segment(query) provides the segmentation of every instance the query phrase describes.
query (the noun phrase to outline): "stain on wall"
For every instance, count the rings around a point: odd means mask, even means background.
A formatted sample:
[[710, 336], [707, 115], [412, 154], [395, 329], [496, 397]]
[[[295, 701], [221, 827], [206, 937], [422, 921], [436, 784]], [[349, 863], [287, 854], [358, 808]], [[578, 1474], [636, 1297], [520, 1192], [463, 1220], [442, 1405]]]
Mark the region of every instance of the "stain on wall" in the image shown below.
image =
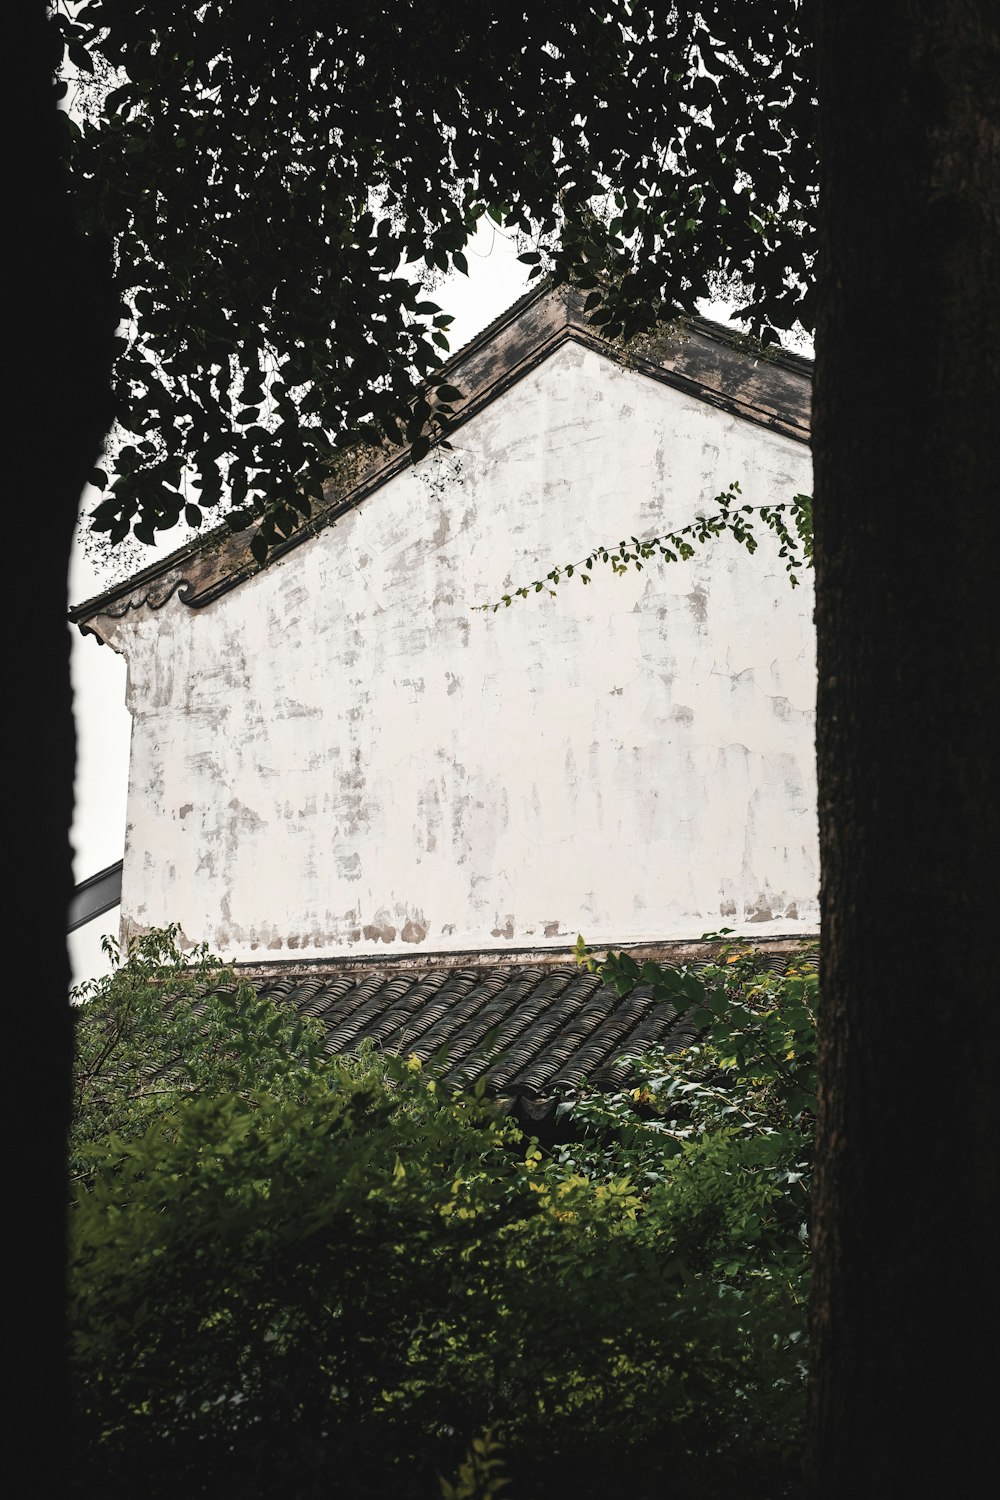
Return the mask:
[[174, 599], [157, 612], [136, 609], [113, 626], [113, 644], [127, 656], [134, 730], [123, 908], [125, 923], [180, 922], [190, 942], [205, 940], [237, 959], [263, 954], [310, 957], [567, 943], [579, 930], [593, 944], [691, 937], [721, 924], [757, 934], [816, 930], [818, 883], [813, 747], [814, 655], [810, 577], [792, 591], [776, 549], [764, 541], [754, 557], [721, 538], [686, 564], [650, 566], [621, 578], [599, 568], [586, 589], [574, 579], [493, 615], [472, 608], [621, 536], [648, 535], [687, 524], [734, 478], [751, 504], [786, 498], [811, 487], [807, 449], [569, 342], [455, 432], [454, 447], [402, 472], [330, 528], [253, 579], [196, 612]]

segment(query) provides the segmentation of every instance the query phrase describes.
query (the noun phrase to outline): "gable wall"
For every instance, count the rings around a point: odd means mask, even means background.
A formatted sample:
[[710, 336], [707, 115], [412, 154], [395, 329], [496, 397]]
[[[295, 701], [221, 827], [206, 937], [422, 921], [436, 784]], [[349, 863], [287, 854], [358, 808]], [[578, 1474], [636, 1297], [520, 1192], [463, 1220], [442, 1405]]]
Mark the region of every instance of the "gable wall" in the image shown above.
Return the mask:
[[814, 669], [811, 583], [792, 591], [774, 545], [765, 542], [754, 559], [723, 538], [685, 565], [653, 566], [619, 579], [599, 567], [589, 588], [575, 581], [492, 614], [471, 609], [605, 542], [686, 523], [735, 477], [754, 503], [810, 489], [808, 450], [569, 342], [458, 431], [453, 447], [402, 473], [319, 537], [199, 612], [178, 602], [128, 615], [113, 628], [129, 660], [129, 704], [135, 720], [122, 919], [132, 929], [178, 920], [185, 935], [241, 960], [565, 945], [581, 930], [591, 944], [697, 936], [722, 925], [757, 934], [816, 930], [818, 876], [813, 758]]

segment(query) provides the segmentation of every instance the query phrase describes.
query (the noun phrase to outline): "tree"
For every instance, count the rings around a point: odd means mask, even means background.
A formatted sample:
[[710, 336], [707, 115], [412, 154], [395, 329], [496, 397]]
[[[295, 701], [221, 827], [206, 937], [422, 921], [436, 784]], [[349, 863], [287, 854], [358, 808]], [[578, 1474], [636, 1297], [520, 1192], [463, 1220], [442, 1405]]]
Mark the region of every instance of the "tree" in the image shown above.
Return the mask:
[[[714, 274], [738, 274], [748, 286], [748, 317], [764, 337], [809, 312], [813, 226], [821, 246], [815, 425], [817, 614], [825, 1001], [814, 1389], [820, 1493], [917, 1488], [962, 1474], [985, 1449], [986, 1215], [995, 1193], [997, 1047], [988, 934], [997, 899], [993, 724], [999, 720], [988, 417], [1000, 408], [997, 357], [999, 19], [988, 0], [889, 0], [874, 13], [856, 1], [676, 4], [664, 20], [638, 3], [578, 4], [476, 9], [473, 22], [446, 6], [363, 6], [330, 26], [328, 7], [93, 1], [60, 26], [74, 64], [86, 68], [91, 44], [122, 74], [102, 125], [85, 132], [75, 162], [77, 201], [89, 231], [117, 236], [118, 276], [138, 338], [121, 357], [117, 414], [135, 435], [97, 520], [113, 535], [153, 535], [185, 506], [179, 455], [200, 456], [198, 505], [250, 502], [259, 558], [301, 518], [338, 441], [367, 436], [408, 441], [419, 458], [435, 413], [446, 427], [453, 394], [436, 386], [433, 349], [447, 340], [397, 270], [399, 248], [437, 269], [459, 265], [464, 233], [484, 206], [536, 236], [555, 271], [592, 287], [594, 317], [622, 336], [693, 302]], [[815, 210], [810, 25], [816, 9], [823, 195]], [[913, 1140], [913, 1095], [940, 1099], [952, 1138]], [[924, 975], [903, 985], [885, 966], [920, 920]], [[944, 1277], [956, 1317], [927, 1294]], [[928, 1047], [931, 1020], [941, 1020], [948, 1051]], [[273, 353], [278, 377], [262, 390], [261, 357]], [[431, 381], [412, 407], [412, 373]], [[234, 353], [253, 378], [237, 388]]]
[[[909, 0], [876, 8], [829, 0], [819, 10], [822, 200], [814, 437], [818, 668], [818, 756], [822, 883], [823, 1051], [815, 1240], [814, 1417], [821, 1496], [934, 1493], [970, 1487], [989, 1453], [996, 1323], [985, 1314], [993, 1299], [990, 1245], [997, 1200], [998, 1044], [994, 954], [1000, 802], [996, 785], [1000, 576], [991, 537], [997, 488], [991, 431], [1000, 402], [1000, 10], [974, 0]], [[903, 985], [892, 971], [899, 953], [916, 950], [922, 962]], [[916, 1110], [940, 1107], [941, 1129], [914, 1133]]]
[[66, 575], [81, 490], [112, 418], [111, 369], [115, 306], [106, 241], [78, 239], [71, 209], [51, 76], [60, 56], [46, 27], [45, 6], [20, 6], [10, 20], [18, 65], [11, 75], [12, 115], [18, 133], [8, 189], [18, 215], [7, 237], [10, 277], [7, 315], [10, 440], [8, 447], [9, 524], [36, 553], [7, 568], [27, 585], [16, 606], [28, 636], [11, 650], [10, 687], [7, 925], [25, 969], [25, 1000], [10, 1008], [7, 1090], [11, 1138], [18, 1142], [12, 1157], [11, 1202], [18, 1205], [18, 1228], [7, 1237], [12, 1313], [8, 1327], [8, 1362], [15, 1375], [10, 1396], [8, 1461], [12, 1473], [29, 1475], [38, 1493], [61, 1494], [65, 1426], [65, 1170], [71, 1058], [65, 916], [73, 886], [69, 838], [74, 754], [66, 608]]

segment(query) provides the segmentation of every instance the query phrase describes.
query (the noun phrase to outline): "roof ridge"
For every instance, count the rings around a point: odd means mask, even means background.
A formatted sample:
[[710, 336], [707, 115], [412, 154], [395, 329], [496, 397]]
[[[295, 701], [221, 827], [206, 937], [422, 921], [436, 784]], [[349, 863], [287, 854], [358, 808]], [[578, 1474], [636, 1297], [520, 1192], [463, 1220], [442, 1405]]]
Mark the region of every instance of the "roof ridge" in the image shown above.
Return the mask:
[[[455, 381], [464, 391], [448, 432], [465, 424], [570, 340], [741, 418], [778, 431], [798, 442], [808, 442], [811, 360], [789, 351], [761, 350], [748, 335], [696, 315], [683, 315], [625, 343], [607, 339], [585, 314], [585, 290], [548, 279], [528, 291], [445, 361], [434, 380]], [[175, 595], [190, 608], [201, 608], [261, 571], [248, 550], [255, 521], [236, 532], [224, 521], [103, 592], [71, 607], [68, 618], [83, 630], [102, 635], [93, 622], [102, 615], [118, 619], [138, 607], [161, 608]], [[322, 501], [308, 520], [272, 549], [265, 567], [273, 565], [366, 499], [412, 464], [410, 449], [394, 450], [388, 445], [354, 444], [333, 461]]]

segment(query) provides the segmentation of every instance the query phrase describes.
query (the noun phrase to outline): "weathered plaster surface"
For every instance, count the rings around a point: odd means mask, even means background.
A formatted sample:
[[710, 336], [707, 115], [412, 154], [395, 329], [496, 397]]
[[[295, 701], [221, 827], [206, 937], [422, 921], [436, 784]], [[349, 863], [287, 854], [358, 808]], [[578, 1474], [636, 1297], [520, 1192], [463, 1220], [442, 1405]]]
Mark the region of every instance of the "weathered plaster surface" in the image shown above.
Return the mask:
[[580, 930], [592, 944], [690, 937], [723, 926], [758, 935], [815, 931], [818, 881], [813, 754], [814, 660], [811, 581], [792, 591], [774, 545], [750, 557], [724, 537], [689, 562], [616, 577], [601, 568], [588, 589], [576, 581], [492, 615], [471, 608], [608, 542], [685, 524], [734, 478], [752, 503], [785, 499], [810, 488], [809, 455], [803, 445], [710, 406], [569, 342], [460, 429], [451, 454], [439, 453], [399, 475], [317, 538], [199, 612], [173, 600], [157, 612], [141, 608], [106, 628], [127, 659], [134, 729], [122, 920], [132, 928], [178, 921], [185, 936], [240, 959], [567, 945]]

